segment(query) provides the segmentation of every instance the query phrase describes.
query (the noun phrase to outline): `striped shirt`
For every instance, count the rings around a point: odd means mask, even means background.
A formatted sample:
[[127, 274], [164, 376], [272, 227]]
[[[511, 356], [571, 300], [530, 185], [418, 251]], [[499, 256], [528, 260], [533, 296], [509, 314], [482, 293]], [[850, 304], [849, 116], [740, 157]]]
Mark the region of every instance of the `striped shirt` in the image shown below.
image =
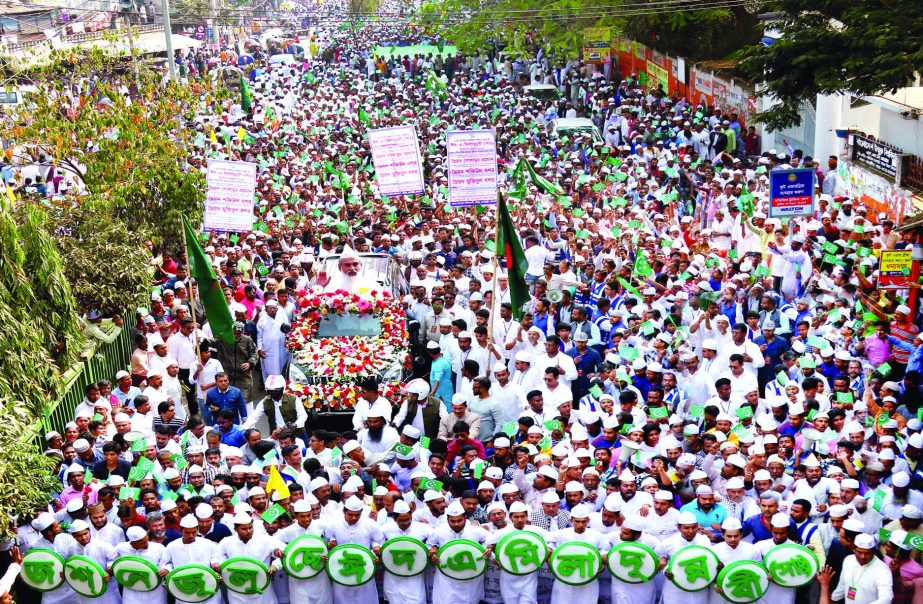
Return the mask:
[[[890, 326], [890, 335], [902, 341], [907, 344], [911, 344], [916, 335], [920, 333], [920, 328], [915, 325], [911, 322], [900, 323], [893, 321]], [[906, 365], [910, 356], [910, 352], [899, 347], [893, 347], [892, 353], [897, 363]]]

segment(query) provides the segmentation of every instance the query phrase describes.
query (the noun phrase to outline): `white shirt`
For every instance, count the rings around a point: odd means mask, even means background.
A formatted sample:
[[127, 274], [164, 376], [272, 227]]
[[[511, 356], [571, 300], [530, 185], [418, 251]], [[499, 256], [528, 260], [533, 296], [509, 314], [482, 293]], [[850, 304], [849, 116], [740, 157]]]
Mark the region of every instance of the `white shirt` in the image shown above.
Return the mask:
[[196, 366], [198, 359], [195, 350], [195, 337], [198, 333], [195, 331], [187, 336], [180, 332], [173, 334], [167, 341], [168, 354], [175, 359], [181, 369], [189, 370]]
[[561, 372], [559, 379], [560, 384], [569, 389], [573, 380], [577, 379], [578, 375], [573, 359], [559, 351], [553, 358], [546, 353], [539, 355], [533, 359], [532, 366], [537, 372], [539, 376], [544, 377], [544, 371], [549, 367], [558, 367]]
[[543, 275], [545, 263], [554, 256], [550, 251], [541, 246], [536, 244], [525, 250], [524, 254], [528, 262], [527, 274], [532, 276], [539, 277]]
[[[851, 604], [890, 604], [893, 598], [893, 578], [889, 567], [881, 560], [873, 557], [871, 561], [864, 566], [860, 566], [854, 555], [850, 555], [844, 561], [838, 584], [831, 597], [834, 600], [845, 600]], [[848, 598], [849, 590], [856, 589], [855, 598]]]
[[516, 384], [510, 379], [505, 386], [500, 385], [499, 382], [495, 382], [491, 385], [490, 392], [491, 397], [498, 401], [504, 412], [504, 423], [517, 420], [522, 412], [527, 407], [526, 394], [520, 385]]

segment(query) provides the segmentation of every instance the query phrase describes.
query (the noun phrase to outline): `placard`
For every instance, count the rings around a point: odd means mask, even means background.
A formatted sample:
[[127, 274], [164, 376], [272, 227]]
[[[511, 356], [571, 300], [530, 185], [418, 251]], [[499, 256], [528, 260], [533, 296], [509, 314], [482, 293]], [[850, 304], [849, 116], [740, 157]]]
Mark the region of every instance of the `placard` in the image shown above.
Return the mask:
[[814, 194], [815, 172], [811, 169], [796, 169], [792, 170], [774, 170], [769, 172], [770, 196], [770, 207], [769, 212], [770, 218], [777, 218], [797, 216], [812, 216], [814, 212]]
[[488, 561], [484, 558], [485, 548], [480, 544], [474, 541], [465, 539], [456, 539], [446, 543], [438, 550], [437, 555], [439, 561], [438, 570], [448, 577], [457, 581], [465, 581], [480, 578], [488, 568]]
[[764, 564], [772, 576], [773, 582], [783, 587], [795, 589], [810, 584], [815, 578], [816, 573], [820, 571], [819, 560], [814, 552], [802, 545], [791, 543], [786, 543], [776, 546], [767, 552], [764, 557]]
[[422, 194], [424, 190], [423, 174], [417, 135], [414, 127], [410, 125], [370, 130], [368, 134], [379, 192], [385, 197], [414, 194]]
[[905, 289], [909, 287], [912, 265], [912, 250], [880, 250], [881, 257], [879, 267], [878, 289]]
[[851, 135], [851, 156], [852, 160], [893, 180], [899, 182], [902, 169], [908, 155], [877, 141], [857, 135]]
[[608, 53], [611, 39], [611, 28], [607, 27], [592, 27], [583, 29], [583, 59], [585, 63], [600, 64], [604, 63], [605, 57]]
[[727, 565], [720, 571], [716, 580], [716, 586], [724, 599], [733, 604], [749, 604], [758, 600], [764, 596], [770, 584], [770, 580], [768, 572], [762, 564], [749, 560], [738, 560]]
[[515, 575], [525, 575], [537, 572], [543, 566], [548, 554], [548, 548], [546, 542], [539, 534], [525, 530], [513, 530], [501, 538], [494, 549], [494, 556], [499, 566], [507, 573]]
[[497, 201], [497, 168], [496, 137], [495, 130], [454, 131], [446, 131], [449, 191], [450, 206], [455, 207], [482, 205], [495, 205]]
[[219, 591], [219, 578], [217, 573], [210, 567], [198, 564], [188, 564], [176, 567], [166, 577], [164, 583], [168, 592], [178, 601], [193, 604], [206, 601], [211, 598]]
[[548, 562], [550, 569], [556, 580], [571, 586], [578, 586], [585, 585], [595, 580], [602, 566], [602, 558], [597, 548], [587, 543], [576, 541], [571, 541], [556, 548], [551, 555]]
[[671, 557], [666, 570], [672, 575], [671, 582], [682, 591], [693, 592], [704, 590], [716, 580], [719, 570], [720, 562], [717, 556], [712, 550], [702, 546], [690, 545], [681, 549]]
[[380, 546], [380, 556], [382, 564], [386, 571], [394, 575], [402, 577], [409, 577], [416, 576], [425, 571], [428, 565], [428, 549], [424, 543], [414, 538], [399, 536], [388, 540]]
[[664, 91], [669, 91], [669, 74], [666, 69], [652, 61], [647, 61], [646, 68], [650, 79], [660, 85]]
[[250, 162], [218, 160], [213, 159], [208, 161], [207, 178], [207, 189], [203, 219], [203, 231], [215, 230], [220, 231], [243, 232], [252, 230], [254, 218], [253, 214], [257, 166]]

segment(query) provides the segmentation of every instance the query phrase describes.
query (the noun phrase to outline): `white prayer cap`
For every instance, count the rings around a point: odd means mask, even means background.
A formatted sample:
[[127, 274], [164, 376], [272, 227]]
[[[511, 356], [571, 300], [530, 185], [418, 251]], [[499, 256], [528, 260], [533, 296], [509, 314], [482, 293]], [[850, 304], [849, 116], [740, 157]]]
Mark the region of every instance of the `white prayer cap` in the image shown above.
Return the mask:
[[464, 508], [459, 501], [454, 501], [448, 506], [446, 510], [446, 514], [453, 517], [458, 516], [464, 516], [465, 512]]
[[322, 477], [314, 477], [309, 484], [310, 491], [314, 491], [318, 489], [328, 485], [329, 483], [327, 479]]
[[[896, 473], [892, 476], [892, 485], [899, 488], [906, 487], [910, 484], [910, 476], [905, 472], [901, 471]], [[889, 451], [893, 456], [893, 450], [887, 449], [881, 452]], [[881, 453], [878, 457], [881, 458]]]
[[197, 505], [195, 509], [195, 517], [202, 520], [207, 519], [212, 517], [214, 511], [212, 507], [206, 503], [202, 503]]
[[819, 468], [820, 466], [819, 462], [813, 454], [804, 460], [803, 465], [807, 468]]
[[369, 410], [366, 417], [369, 418], [383, 418], [384, 416], [382, 409], [377, 405], [373, 405]]
[[681, 525], [698, 524], [698, 521], [695, 515], [690, 511], [682, 511], [678, 516], [677, 521], [677, 525]]
[[515, 501], [510, 505], [509, 510], [509, 514], [516, 513], [528, 513], [530, 510], [528, 506], [524, 503], [520, 501]]
[[77, 519], [72, 522], [68, 530], [69, 533], [74, 534], [85, 530], [89, 530], [90, 526], [87, 522], [81, 519]]
[[66, 506], [66, 511], [69, 513], [75, 513], [84, 508], [84, 502], [80, 497], [69, 500]]
[[570, 514], [571, 518], [584, 519], [589, 519], [589, 512], [586, 506], [582, 504], [578, 504], [572, 508]]
[[506, 447], [507, 448], [511, 446], [511, 441], [506, 437], [499, 437], [494, 440], [494, 448], [500, 447], [502, 448]]
[[849, 507], [843, 504], [836, 504], [829, 507], [829, 513], [831, 518], [843, 518], [847, 516], [849, 511]]
[[304, 499], [296, 501], [293, 505], [293, 513], [304, 513], [311, 512], [311, 506], [309, 502]]
[[147, 537], [147, 533], [145, 529], [139, 526], [131, 526], [126, 532], [126, 537], [129, 542], [134, 542], [138, 541]]
[[79, 453], [88, 451], [91, 448], [89, 443], [86, 439], [80, 438], [73, 442], [74, 450]]
[[669, 491], [663, 490], [658, 490], [654, 495], [654, 500], [667, 501], [673, 501], [674, 497], [673, 493]]
[[742, 530], [742, 525], [739, 519], [732, 517], [730, 517], [725, 519], [721, 525], [722, 530], [726, 531], [733, 530]]
[[482, 480], [477, 486], [477, 490], [495, 490], [495, 486], [490, 481]]
[[700, 485], [696, 488], [695, 493], [697, 496], [702, 495], [713, 495], [714, 493], [713, 489], [707, 485]]
[[915, 520], [919, 520], [923, 515], [923, 511], [918, 507], [911, 504], [907, 504], [901, 507], [901, 516], [908, 519]]
[[427, 503], [441, 499], [444, 499], [444, 495], [441, 492], [429, 489], [424, 492], [423, 501]]
[[538, 469], [538, 474], [546, 477], [554, 481], [557, 481], [559, 474], [555, 469], [550, 466], [546, 465]]
[[580, 492], [582, 493], [586, 491], [583, 486], [580, 482], [576, 481], [568, 481], [565, 486], [565, 492]]
[[518, 487], [512, 483], [505, 483], [500, 486], [498, 494], [501, 496], [514, 493], [518, 493], [519, 491]]
[[32, 527], [37, 531], [41, 532], [47, 529], [53, 525], [55, 521], [55, 516], [48, 512], [43, 512], [31, 522]]
[[707, 479], [708, 477], [704, 471], [700, 470], [695, 470], [689, 474], [689, 481]]
[[113, 419], [115, 423], [130, 422], [130, 417], [127, 413], [121, 412], [115, 415]]
[[542, 495], [541, 502], [544, 504], [553, 504], [560, 503], [560, 499], [556, 493], [556, 492], [549, 490]]
[[891, 532], [889, 538], [889, 542], [893, 544], [899, 548], [906, 551], [911, 549], [911, 545], [904, 542], [907, 536], [907, 531], [900, 529]]
[[248, 471], [248, 466], [243, 464], [236, 464], [231, 467], [231, 474], [238, 473], [242, 473], [246, 474]]
[[353, 475], [348, 479], [346, 480], [341, 489], [344, 492], [356, 492], [361, 487], [363, 487], [363, 483], [361, 478], [357, 475]]
[[198, 523], [195, 516], [191, 514], [189, 514], [182, 517], [179, 524], [181, 528], [198, 528]]
[[180, 477], [179, 472], [174, 468], [167, 468], [163, 473], [163, 478], [166, 480], [170, 480]]
[[871, 535], [865, 533], [861, 533], [857, 535], [854, 541], [854, 547], [862, 549], [874, 549], [876, 546], [876, 539]]
[[360, 448], [360, 444], [356, 440], [351, 440], [344, 443], [342, 449], [343, 453], [348, 455], [348, 454], [357, 449]]
[[773, 515], [771, 519], [771, 526], [778, 528], [786, 528], [790, 526], [791, 522], [790, 518], [787, 514], [779, 512]]
[[488, 506], [486, 511], [488, 515], [495, 511], [502, 511], [505, 513], [507, 511], [503, 503], [499, 501], [495, 501]]
[[410, 511], [409, 505], [405, 501], [398, 499], [400, 500], [396, 500], [393, 506], [393, 512], [395, 515], [409, 513]]
[[620, 498], [617, 493], [611, 493], [605, 500], [603, 506], [607, 511], [614, 512], [620, 512], [621, 510], [622, 502]]
[[744, 480], [740, 477], [733, 477], [727, 480], [726, 486], [725, 484], [726, 489], [741, 489], [745, 488]]
[[419, 439], [421, 435], [420, 430], [410, 424], [406, 424], [402, 430], [402, 434], [407, 437], [413, 439]]
[[265, 390], [273, 390], [284, 389], [286, 385], [285, 378], [280, 375], [271, 375], [267, 377], [265, 384]]
[[362, 511], [364, 507], [362, 500], [355, 496], [350, 496], [344, 504], [344, 509], [355, 512]]
[[73, 462], [68, 468], [66, 473], [67, 475], [74, 474], [85, 474], [85, 468], [79, 464]]
[[253, 518], [249, 513], [245, 512], [238, 511], [232, 519], [232, 524], [236, 526], [237, 525], [242, 525], [249, 524], [253, 522]]
[[622, 526], [630, 530], [638, 532], [642, 532], [645, 528], [645, 522], [643, 518], [638, 514], [634, 514], [627, 517], [623, 523]]
[[265, 495], [266, 493], [262, 487], [257, 486], [248, 490], [248, 499], [254, 496], [259, 495]]
[[[501, 479], [503, 475], [502, 471], [499, 467], [491, 466], [485, 472], [485, 477], [493, 479]], [[495, 444], [496, 447], [496, 441]]]
[[618, 477], [619, 482], [635, 482], [635, 476], [631, 472], [631, 471], [626, 468], [621, 471]]
[[121, 486], [125, 484], [125, 479], [121, 476], [117, 474], [111, 474], [109, 478], [106, 482], [107, 485], [114, 488]]

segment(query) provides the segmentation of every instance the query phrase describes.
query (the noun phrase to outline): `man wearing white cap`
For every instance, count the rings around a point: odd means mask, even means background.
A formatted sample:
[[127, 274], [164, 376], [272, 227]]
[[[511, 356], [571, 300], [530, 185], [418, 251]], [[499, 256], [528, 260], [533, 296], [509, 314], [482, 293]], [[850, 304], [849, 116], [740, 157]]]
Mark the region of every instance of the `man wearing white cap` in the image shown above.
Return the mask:
[[[604, 535], [593, 529], [588, 528], [590, 519], [589, 509], [583, 504], [578, 504], [571, 509], [570, 516], [572, 527], [558, 530], [553, 532], [552, 540], [556, 548], [571, 542], [580, 542], [587, 543], [604, 553], [609, 547], [609, 539]], [[599, 581], [595, 577], [588, 583], [581, 586], [570, 586], [556, 580], [552, 589], [551, 604], [572, 604], [578, 602], [597, 602], [599, 598]]]
[[[660, 558], [660, 568], [665, 569], [670, 557], [681, 549], [690, 545], [697, 545], [710, 548], [711, 544], [708, 537], [699, 533], [699, 525], [696, 516], [691, 512], [685, 511], [680, 513], [677, 519], [678, 533], [658, 543], [655, 551]], [[668, 580], [663, 583], [662, 600], [663, 604], [687, 604], [688, 595]], [[664, 576], [668, 579], [672, 578], [668, 572], [664, 570]]]
[[[923, 511], [920, 507], [910, 504], [906, 504], [901, 508], [899, 518], [892, 521], [884, 526], [883, 529], [892, 532], [900, 530], [904, 531], [919, 543], [923, 543]], [[911, 556], [914, 561], [920, 562], [922, 553], [919, 548], [914, 547], [911, 552]]]
[[640, 513], [644, 518], [648, 515], [653, 507], [653, 498], [651, 494], [643, 491], [638, 492], [636, 478], [627, 467], [618, 475], [619, 487], [618, 497], [621, 499], [621, 512], [623, 516], [628, 517], [632, 515]]
[[[70, 552], [68, 556], [80, 555], [90, 558], [102, 567], [106, 567], [113, 553], [114, 547], [105, 541], [92, 538], [90, 525], [85, 520], [75, 520], [70, 526], [69, 531], [76, 544]], [[122, 601], [116, 581], [109, 581], [105, 592], [97, 598], [88, 598], [75, 593], [75, 601], [81, 604], [86, 604], [90, 602], [102, 604], [118, 604]]]
[[854, 541], [853, 555], [846, 558], [836, 587], [831, 596], [833, 600], [844, 600], [852, 604], [891, 604], [893, 597], [893, 580], [891, 569], [875, 555], [876, 539], [871, 535], [861, 532]]
[[[500, 577], [500, 589], [504, 604], [537, 604], [537, 597], [539, 573], [535, 572], [523, 575], [518, 575], [502, 570]], [[529, 518], [530, 507], [521, 502], [514, 502], [509, 509], [509, 523], [504, 528], [492, 533], [485, 544], [488, 552], [492, 555], [495, 547], [500, 540], [510, 534], [526, 531], [540, 535], [549, 546], [549, 554], [553, 542], [551, 533], [530, 523]]]
[[[747, 560], [758, 562], [762, 562], [762, 557], [754, 545], [743, 541], [742, 524], [738, 518], [729, 517], [722, 522], [721, 531], [724, 540], [712, 546], [712, 550], [717, 555], [722, 565], [726, 566], [736, 561]], [[708, 593], [708, 604], [724, 604], [726, 601], [714, 587]]]
[[265, 386], [267, 396], [253, 405], [253, 410], [240, 428], [246, 430], [257, 426], [259, 421], [265, 416], [271, 437], [276, 440], [280, 431], [286, 426], [293, 426], [299, 434], [303, 434], [304, 426], [307, 420], [307, 412], [301, 398], [285, 392], [286, 380], [282, 375], [271, 375], [266, 379]]
[[[187, 514], [180, 519], [180, 526], [181, 538], [173, 540], [166, 547], [167, 564], [172, 568], [190, 564], [201, 564], [206, 561], [210, 562], [215, 556], [216, 544], [198, 534], [199, 522], [194, 514]], [[207, 600], [201, 600], [202, 604], [221, 604], [222, 600], [220, 590]]]
[[266, 304], [265, 312], [260, 317], [257, 327], [257, 350], [260, 361], [262, 375], [264, 382], [271, 375], [281, 375], [290, 355], [285, 347], [286, 334], [281, 330], [283, 325], [289, 326], [285, 313], [278, 313], [278, 303], [271, 299]]
[[[772, 515], [770, 523], [771, 538], [755, 543], [755, 547], [765, 563], [765, 555], [776, 546], [788, 543], [794, 543], [788, 538], [792, 522], [789, 516], [780, 512]], [[774, 604], [794, 604], [797, 590], [781, 586], [771, 581], [761, 601]]]
[[[115, 547], [110, 557], [107, 571], [112, 574], [111, 564], [117, 559], [123, 556], [131, 556], [140, 557], [154, 564], [159, 570], [159, 576], [163, 579], [171, 569], [168, 565], [168, 559], [165, 546], [149, 541], [147, 532], [142, 526], [131, 526], [126, 532], [126, 541]], [[122, 604], [167, 604], [167, 592], [163, 589], [156, 589], [152, 591], [139, 591], [123, 585], [122, 594]]]
[[363, 289], [371, 289], [376, 288], [375, 281], [362, 275], [362, 262], [360, 256], [350, 245], [345, 244], [337, 263], [337, 270], [333, 275], [328, 277], [325, 271], [321, 271], [317, 279], [317, 284], [323, 286], [325, 292], [335, 292], [341, 289], [352, 294]]
[[[274, 574], [281, 566], [279, 559], [284, 548], [283, 543], [276, 538], [265, 533], [255, 534], [254, 527], [254, 518], [249, 513], [238, 511], [231, 520], [235, 534], [222, 540], [217, 546], [211, 561], [212, 568], [218, 571], [221, 564], [229, 559], [239, 557], [252, 558], [264, 564], [269, 568], [270, 574]], [[276, 604], [277, 600], [274, 589], [267, 589], [262, 593], [246, 595], [227, 590], [227, 604]]]
[[[430, 549], [429, 554], [430, 562], [437, 567], [442, 563], [438, 556], [438, 550], [448, 542], [458, 539], [466, 539], [474, 541], [483, 545], [490, 535], [486, 530], [468, 523], [465, 511], [460, 502], [455, 501], [446, 510], [447, 522], [434, 530], [426, 542]], [[449, 577], [437, 570], [434, 576], [432, 599], [432, 604], [476, 604], [481, 601], [484, 594], [484, 581], [458, 581]]]
[[[311, 604], [332, 604], [333, 600], [332, 586], [329, 577], [324, 571], [309, 579], [297, 579], [291, 576], [288, 577], [289, 596], [292, 602]], [[307, 499], [300, 499], [293, 504], [294, 523], [278, 531], [274, 536], [284, 544], [286, 544], [303, 535], [312, 535], [323, 538], [323, 522], [319, 520], [314, 522], [310, 504]]]
[[[383, 539], [388, 540], [401, 537], [415, 539], [425, 544], [434, 528], [426, 524], [413, 521], [411, 510], [405, 501], [399, 499], [394, 502], [391, 519], [382, 526]], [[426, 590], [427, 572], [411, 577], [398, 576], [385, 571], [383, 585], [384, 594], [388, 602], [400, 603], [425, 602], [427, 597]]]
[[357, 434], [356, 440], [368, 453], [367, 462], [371, 464], [387, 457], [393, 446], [399, 442], [400, 436], [395, 428], [387, 425], [383, 409], [378, 405], [374, 405], [369, 409], [366, 419], [366, 427]]
[[[42, 512], [31, 523], [31, 527], [38, 533], [39, 537], [31, 543], [25, 544], [21, 547], [23, 555], [30, 549], [42, 548], [52, 550], [65, 558], [71, 555], [72, 551], [77, 548], [77, 543], [72, 536], [62, 532], [61, 526], [50, 512]], [[74, 602], [75, 593], [66, 582], [55, 589], [41, 594], [41, 600], [43, 604], [62, 604]]]
[[[345, 501], [342, 512], [334, 515], [328, 524], [324, 528], [324, 537], [329, 541], [328, 545], [330, 549], [342, 544], [356, 544], [367, 548], [379, 555], [381, 544], [384, 540], [381, 531], [376, 522], [364, 515], [365, 505], [359, 498], [352, 496]], [[364, 602], [378, 602], [377, 586], [374, 580], [360, 586], [346, 586], [338, 584], [333, 584], [333, 598], [334, 604], [356, 604]]]
[[[610, 594], [612, 604], [652, 604], [657, 594], [657, 582], [653, 580], [644, 583], [632, 584], [624, 583], [613, 578], [609, 574], [611, 582]], [[641, 544], [656, 550], [662, 542], [647, 534], [644, 519], [637, 515], [626, 517], [620, 528], [608, 535], [610, 548], [624, 542], [629, 542]], [[608, 569], [603, 573], [608, 576]]]

